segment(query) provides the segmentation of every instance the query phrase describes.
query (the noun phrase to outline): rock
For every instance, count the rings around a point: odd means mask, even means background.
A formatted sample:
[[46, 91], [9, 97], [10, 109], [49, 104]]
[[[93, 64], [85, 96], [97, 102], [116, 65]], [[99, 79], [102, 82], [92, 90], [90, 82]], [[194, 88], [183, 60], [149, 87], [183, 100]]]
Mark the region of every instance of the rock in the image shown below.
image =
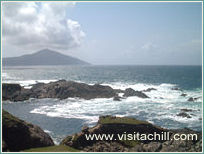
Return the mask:
[[[81, 132], [75, 134], [71, 137], [69, 136], [64, 139], [60, 144], [66, 145], [89, 152], [202, 152], [202, 133], [187, 129], [169, 130], [158, 127], [151, 124], [145, 121], [140, 121], [133, 118], [122, 117], [106, 116], [101, 116], [96, 126], [88, 129], [87, 133]], [[167, 139], [162, 141], [158, 139], [153, 141], [149, 140], [144, 141], [140, 140], [135, 141], [133, 140], [116, 140], [117, 137], [110, 140], [87, 140], [84, 135], [103, 134], [114, 134], [115, 137], [118, 134], [124, 134], [125, 131], [127, 135], [136, 132], [142, 134], [154, 134], [152, 133], [160, 134], [169, 133], [169, 140]], [[190, 140], [174, 140], [173, 136], [176, 134], [197, 134], [197, 139], [194, 138]]]
[[154, 88], [149, 88], [145, 90], [142, 91], [145, 92], [149, 92], [154, 90], [158, 90]]
[[88, 126], [83, 126], [82, 129], [83, 134], [84, 133], [88, 132], [89, 128]]
[[143, 147], [143, 151], [148, 152], [159, 152], [162, 148], [162, 143], [155, 142], [151, 142], [148, 144], [144, 144]]
[[[103, 140], [97, 140], [95, 139], [91, 140], [87, 140], [85, 135], [94, 134], [114, 134], [115, 137], [119, 134], [124, 134], [124, 132], [134, 134], [134, 132], [137, 132], [141, 134], [148, 134], [156, 132], [158, 134], [162, 134], [162, 133], [167, 131], [168, 130], [153, 125], [149, 123], [144, 121], [140, 121], [132, 118], [122, 117], [104, 116], [100, 116], [99, 119], [98, 124], [94, 127], [90, 128], [85, 132], [87, 133], [81, 132], [73, 135], [72, 140], [68, 140], [66, 137], [61, 143], [61, 144], [70, 146], [79, 149], [84, 149], [84, 148], [92, 146], [100, 141], [105, 141]], [[131, 146], [131, 144], [129, 145], [121, 140], [112, 140], [115, 142], [119, 143], [125, 147]], [[152, 141], [146, 140], [141, 142], [147, 143]], [[135, 141], [133, 141], [134, 143], [135, 145]], [[69, 135], [68, 138], [70, 139]], [[160, 142], [159, 140], [156, 141]]]
[[186, 118], [190, 118], [192, 117], [188, 114], [184, 112], [180, 112], [182, 113], [177, 114], [177, 116], [186, 117]]
[[136, 96], [142, 98], [149, 98], [147, 95], [142, 92], [133, 90], [132, 88], [127, 88], [126, 90], [125, 88], [124, 95], [122, 96], [127, 97], [132, 96]]
[[[202, 151], [202, 146], [203, 145], [199, 142], [202, 141], [202, 137], [201, 133], [199, 133], [195, 131], [189, 129], [183, 128], [185, 129], [173, 130], [172, 131], [173, 133], [170, 139], [170, 141], [165, 141], [167, 142], [162, 143], [162, 147], [161, 152], [193, 152], [191, 151], [196, 152]], [[192, 139], [192, 138], [188, 140], [189, 139], [183, 140], [176, 140], [173, 138], [175, 134], [179, 135], [183, 135], [186, 134], [186, 136], [190, 134], [195, 134], [197, 135], [197, 139], [195, 138]], [[201, 148], [199, 148], [200, 146]]]
[[30, 98], [30, 91], [27, 89], [25, 89], [18, 84], [13, 84], [3, 83], [2, 86], [2, 100], [5, 101], [3, 100], [17, 101], [21, 101], [26, 100]]
[[89, 85], [87, 84], [70, 81], [63, 80], [59, 80], [59, 81], [47, 83], [48, 84], [42, 83], [38, 83], [34, 85], [31, 89], [25, 89], [18, 85], [7, 84], [3, 84], [3, 100], [20, 101], [26, 100], [30, 98], [54, 98], [65, 99], [71, 97], [77, 97], [85, 99], [104, 98], [110, 98], [116, 96], [117, 96], [117, 92], [112, 88], [109, 86], [105, 86], [97, 84], [93, 85]]
[[189, 101], [193, 101], [191, 102], [195, 101], [201, 97], [199, 97], [195, 98], [191, 97], [187, 100]]
[[182, 112], [193, 112], [193, 110], [191, 109], [181, 109]]
[[50, 146], [54, 145], [53, 141], [50, 136], [46, 133], [39, 127], [35, 125], [28, 123], [15, 117], [6, 111], [3, 110], [2, 113], [2, 136], [4, 143], [3, 150], [6, 151], [11, 151], [15, 152], [26, 149], [40, 147]]
[[112, 99], [115, 101], [121, 101], [121, 97], [117, 96], [116, 96]]
[[191, 97], [187, 100], [190, 101], [194, 101], [194, 99], [195, 98]]
[[94, 143], [92, 146], [88, 146], [83, 149], [83, 151], [90, 152], [123, 152], [128, 151], [128, 149], [119, 143], [115, 142], [110, 142], [101, 141]]
[[184, 97], [188, 95], [184, 93], [182, 93], [182, 94], [180, 95]]
[[176, 87], [175, 88], [171, 88], [171, 90], [182, 90], [180, 88]]

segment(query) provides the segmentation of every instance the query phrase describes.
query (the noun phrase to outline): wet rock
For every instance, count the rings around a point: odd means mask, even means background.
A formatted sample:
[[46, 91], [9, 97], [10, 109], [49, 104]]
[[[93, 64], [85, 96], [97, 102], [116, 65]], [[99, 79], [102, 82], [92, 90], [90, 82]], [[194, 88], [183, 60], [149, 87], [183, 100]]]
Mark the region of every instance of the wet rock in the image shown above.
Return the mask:
[[192, 117], [188, 114], [184, 112], [182, 112], [176, 115], [179, 116], [187, 118], [191, 118]]
[[175, 88], [171, 88], [171, 90], [182, 90], [180, 88], [176, 87]]
[[187, 100], [189, 101], [193, 101], [191, 102], [195, 101], [201, 97], [199, 97], [195, 98], [191, 97]]
[[28, 91], [29, 90], [25, 89], [18, 84], [14, 84], [4, 83], [2, 85], [2, 100], [8, 100], [12, 101], [21, 100], [29, 99], [29, 96], [27, 94], [29, 93], [27, 93]]
[[149, 98], [147, 95], [142, 92], [138, 91], [135, 91], [135, 90], [131, 88], [127, 88], [126, 90], [125, 88], [124, 95], [122, 96], [126, 97], [135, 96], [142, 98]]
[[184, 108], [186, 109], [181, 109], [182, 112], [193, 112], [195, 110], [189, 109]]
[[154, 88], [149, 88], [145, 90], [142, 91], [145, 92], [149, 92], [154, 90], [158, 90]]
[[30, 123], [28, 123], [15, 117], [9, 113], [3, 110], [2, 115], [2, 135], [4, 143], [4, 147], [3, 150], [8, 151], [18, 151], [31, 148], [43, 147], [50, 146], [54, 145], [54, 144], [50, 136], [46, 133], [39, 127]]
[[190, 101], [194, 101], [194, 99], [195, 98], [191, 97], [187, 100]]
[[112, 99], [115, 101], [121, 101], [121, 97], [117, 96], [116, 96]]
[[188, 95], [184, 93], [182, 93], [182, 94], [180, 95], [184, 97]]
[[85, 99], [104, 98], [110, 98], [116, 96], [117, 96], [117, 92], [112, 88], [109, 86], [105, 86], [97, 84], [93, 85], [89, 85], [84, 83], [72, 82], [74, 81], [59, 80], [59, 81], [48, 83], [47, 84], [43, 83], [38, 83], [34, 85], [31, 89], [25, 89], [19, 85], [18, 84], [12, 85], [14, 84], [3, 84], [3, 90], [2, 88], [3, 94], [3, 100], [20, 101], [26, 100], [30, 98], [54, 98], [65, 99], [71, 97], [77, 97]]

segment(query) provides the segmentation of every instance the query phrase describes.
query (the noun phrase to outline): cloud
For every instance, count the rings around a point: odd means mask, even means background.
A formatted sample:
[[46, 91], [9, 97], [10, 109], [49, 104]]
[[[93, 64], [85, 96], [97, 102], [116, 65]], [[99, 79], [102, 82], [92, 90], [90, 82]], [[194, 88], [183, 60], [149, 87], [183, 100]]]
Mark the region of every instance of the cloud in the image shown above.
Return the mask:
[[75, 3], [71, 2], [3, 2], [2, 9], [2, 24], [3, 44], [7, 45], [15, 46], [22, 49], [35, 49], [46, 48], [61, 49], [65, 50], [76, 47], [80, 46], [82, 41], [85, 36], [85, 34], [82, 30], [81, 26], [78, 22], [68, 18], [67, 15], [67, 9], [70, 7], [74, 7]]
[[153, 42], [150, 42], [146, 43], [140, 48], [147, 51], [155, 49], [157, 46], [158, 45], [151, 43]]

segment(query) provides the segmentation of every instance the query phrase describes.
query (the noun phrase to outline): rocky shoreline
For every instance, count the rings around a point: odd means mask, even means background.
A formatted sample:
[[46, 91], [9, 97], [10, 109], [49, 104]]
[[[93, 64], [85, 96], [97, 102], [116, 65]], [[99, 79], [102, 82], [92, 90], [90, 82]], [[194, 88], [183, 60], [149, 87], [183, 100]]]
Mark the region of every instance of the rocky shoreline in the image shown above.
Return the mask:
[[[53, 98], [64, 99], [72, 97], [76, 97], [85, 99], [104, 98], [121, 98], [117, 95], [122, 92], [125, 99], [125, 97], [136, 96], [142, 98], [149, 98], [148, 96], [141, 91], [136, 91], [130, 88], [128, 88], [124, 90], [118, 89], [114, 89], [109, 86], [106, 86], [98, 84], [91, 85], [83, 83], [76, 82], [72, 81], [60, 80], [59, 81], [47, 83], [48, 84], [42, 83], [33, 84], [31, 89], [26, 89], [18, 84], [13, 84], [3, 83], [2, 86], [2, 98], [3, 100], [18, 101], [22, 101], [27, 100], [30, 98]], [[148, 90], [149, 91], [152, 89]]]
[[[3, 110], [3, 117], [2, 119], [3, 129], [2, 133], [3, 137], [3, 144], [2, 151], [6, 152], [13, 151], [20, 151], [32, 148], [36, 153], [36, 150], [43, 151], [45, 150], [50, 152], [58, 150], [56, 151], [60, 152], [63, 147], [63, 151], [66, 150], [92, 152], [202, 152], [202, 136], [201, 132], [197, 132], [189, 129], [168, 130], [154, 125], [148, 122], [144, 121], [137, 120], [133, 118], [124, 117], [104, 116], [99, 117], [99, 120], [96, 126], [90, 128], [85, 126], [83, 127], [81, 132], [68, 136], [62, 140], [59, 146], [53, 146], [54, 144], [50, 136], [44, 132], [41, 128], [35, 125], [26, 122], [15, 117], [7, 112]], [[145, 139], [146, 140], [124, 140], [126, 139], [116, 140], [112, 139], [112, 140], [103, 139], [99, 140], [94, 139], [89, 141], [84, 135], [103, 134], [108, 134], [121, 135], [125, 132], [126, 134], [135, 133], [146, 134], [146, 135], [155, 133], [160, 134], [168, 133], [170, 138], [166, 138], [163, 140], [158, 139], [153, 141]], [[193, 138], [190, 140], [176, 140], [172, 137], [176, 134], [196, 134], [198, 138]], [[40, 149], [37, 147], [41, 147]]]
[[[131, 97], [132, 96], [136, 96], [140, 98], [149, 98], [149, 97], [146, 93], [157, 90], [158, 89], [152, 88], [150, 88], [139, 91], [137, 91], [131, 88], [128, 88], [124, 90], [118, 89], [114, 89], [111, 87], [98, 84], [91, 85], [84, 83], [75, 82], [73, 81], [59, 80], [59, 81], [47, 83], [41, 83], [33, 84], [31, 88], [27, 89], [23, 87], [18, 84], [4, 83], [2, 85], [2, 99], [3, 101], [7, 100], [16, 102], [17, 101], [22, 101], [27, 100], [31, 98], [39, 98], [37, 99], [46, 98], [54, 98], [63, 99], [76, 97], [84, 99], [107, 98], [112, 98], [117, 101], [119, 101], [123, 98]], [[191, 97], [186, 100], [192, 102], [197, 100], [200, 97], [197, 98]], [[174, 88], [171, 90], [177, 90], [182, 92], [182, 90], [178, 88]], [[182, 97], [186, 97], [188, 95], [184, 93], [181, 94]], [[120, 97], [119, 94], [123, 94]]]
[[[68, 151], [71, 149], [73, 151], [102, 152], [198, 152], [202, 151], [202, 136], [201, 132], [197, 132], [186, 128], [177, 130], [171, 130], [162, 128], [154, 125], [148, 122], [126, 117], [103, 116], [99, 117], [98, 123], [93, 128], [83, 127], [81, 132], [68, 136], [62, 140], [59, 146], [54, 145], [53, 141], [49, 135], [43, 131], [40, 127], [24, 121], [14, 116], [3, 110], [2, 113], [2, 123], [3, 125], [2, 130], [3, 144], [2, 151], [20, 151], [34, 148], [34, 152], [36, 148], [43, 147], [39, 150], [47, 150], [50, 152], [57, 150]], [[98, 98], [113, 98], [114, 101], [119, 101], [128, 97], [135, 96], [144, 99], [149, 99], [148, 92], [158, 90], [154, 88], [150, 88], [140, 91], [129, 88], [124, 90], [118, 89], [114, 89], [111, 87], [98, 84], [92, 85], [70, 81], [60, 80], [59, 81], [47, 83], [40, 83], [34, 84], [29, 90], [17, 84], [2, 83], [2, 100], [4, 101], [8, 100], [13, 102], [20, 101], [24, 101], [33, 98], [39, 99], [44, 98], [52, 98], [63, 99], [76, 97], [88, 100]], [[124, 132], [128, 134], [134, 134], [135, 131], [144, 134], [152, 134], [155, 132], [158, 134], [169, 133], [170, 140], [153, 140], [155, 141], [147, 140], [142, 141], [128, 140], [88, 140], [85, 138], [85, 134], [107, 134], [122, 135]], [[197, 134], [198, 138], [197, 140], [174, 140], [173, 138], [174, 134]], [[184, 108], [176, 115], [185, 118], [191, 118], [195, 110]], [[193, 98], [186, 101], [194, 101], [198, 98]], [[171, 90], [181, 90], [178, 87]], [[184, 93], [180, 96], [187, 97]]]
[[50, 136], [41, 129], [40, 127], [24, 121], [14, 116], [7, 112], [8, 111], [3, 110], [2, 113], [2, 151], [6, 152], [7, 151], [18, 151], [26, 149], [40, 147], [52, 146], [55, 144], [54, 143]]

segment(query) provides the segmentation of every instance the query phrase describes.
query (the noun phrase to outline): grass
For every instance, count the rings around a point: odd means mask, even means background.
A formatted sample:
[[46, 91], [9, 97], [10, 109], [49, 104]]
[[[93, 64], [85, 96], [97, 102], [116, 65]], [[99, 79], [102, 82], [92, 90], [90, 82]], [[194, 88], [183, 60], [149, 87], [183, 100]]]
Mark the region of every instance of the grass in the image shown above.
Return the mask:
[[107, 116], [103, 116], [105, 117], [100, 117], [99, 122], [101, 124], [136, 124], [134, 125], [139, 124], [149, 124], [148, 122], [144, 121], [137, 120], [133, 118], [123, 117], [117, 117]]
[[118, 142], [127, 147], [133, 147], [139, 144], [140, 144], [140, 142], [136, 140], [122, 140]]
[[33, 148], [22, 151], [23, 152], [79, 152], [79, 150], [77, 149], [72, 148], [68, 146], [62, 145], [55, 145], [57, 146], [52, 146], [37, 148]]

